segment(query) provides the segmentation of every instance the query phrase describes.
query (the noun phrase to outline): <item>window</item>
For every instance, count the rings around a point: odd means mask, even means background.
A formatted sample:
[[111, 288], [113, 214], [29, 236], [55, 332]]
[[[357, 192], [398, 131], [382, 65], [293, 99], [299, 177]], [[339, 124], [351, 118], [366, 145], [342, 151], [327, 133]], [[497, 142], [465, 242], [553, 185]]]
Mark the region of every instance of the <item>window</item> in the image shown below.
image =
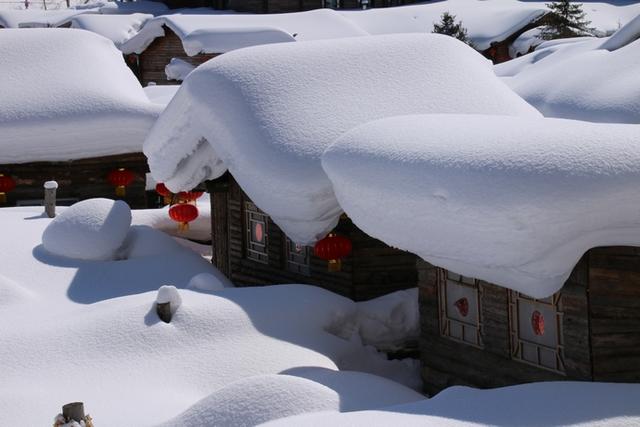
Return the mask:
[[478, 347], [482, 347], [481, 328], [480, 287], [475, 279], [463, 276], [444, 270], [439, 270], [438, 277], [439, 310], [440, 328], [441, 335], [450, 339]]
[[560, 293], [544, 299], [535, 299], [514, 291], [509, 291], [509, 311], [512, 357], [516, 360], [560, 373], [565, 372], [564, 361], [562, 323], [562, 309]]
[[307, 246], [299, 245], [287, 238], [286, 239], [286, 269], [292, 272], [306, 275], [310, 275], [310, 248]]
[[246, 258], [263, 263], [268, 264], [268, 216], [260, 211], [252, 202], [246, 202], [245, 207], [246, 244]]

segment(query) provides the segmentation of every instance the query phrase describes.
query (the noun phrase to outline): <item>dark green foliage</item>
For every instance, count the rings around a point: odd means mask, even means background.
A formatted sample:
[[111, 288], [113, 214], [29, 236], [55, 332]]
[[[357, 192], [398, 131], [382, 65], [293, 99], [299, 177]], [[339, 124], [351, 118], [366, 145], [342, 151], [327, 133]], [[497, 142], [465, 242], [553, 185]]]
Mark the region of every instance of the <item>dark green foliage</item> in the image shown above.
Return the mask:
[[452, 15], [448, 12], [444, 12], [441, 17], [440, 23], [435, 23], [432, 32], [451, 36], [471, 46], [473, 46], [471, 42], [468, 37], [466, 28], [462, 27], [462, 22], [455, 22], [455, 15]]
[[562, 0], [547, 4], [552, 13], [549, 18], [550, 22], [543, 29], [540, 35], [541, 38], [547, 40], [572, 37], [591, 34], [593, 29], [588, 26], [592, 22], [585, 19], [586, 14], [582, 8], [582, 3], [573, 3], [567, 0]]

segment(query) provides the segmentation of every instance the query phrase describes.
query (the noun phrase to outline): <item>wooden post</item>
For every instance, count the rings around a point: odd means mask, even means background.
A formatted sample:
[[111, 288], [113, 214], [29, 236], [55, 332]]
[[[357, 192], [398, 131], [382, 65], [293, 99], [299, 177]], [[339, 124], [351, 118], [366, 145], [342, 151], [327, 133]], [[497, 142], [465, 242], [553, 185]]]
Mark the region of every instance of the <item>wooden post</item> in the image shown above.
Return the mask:
[[83, 421], [85, 417], [83, 402], [73, 402], [67, 404], [62, 407], [62, 414], [66, 421], [74, 420], [77, 422]]
[[159, 317], [162, 321], [166, 323], [170, 323], [172, 316], [170, 304], [170, 302], [167, 302], [163, 303], [156, 303], [156, 311]]
[[49, 218], [54, 218], [56, 215], [55, 211], [56, 209], [56, 192], [58, 185], [56, 181], [48, 181], [44, 183], [44, 200], [45, 212]]
[[231, 178], [230, 174], [227, 172], [216, 180], [206, 181], [207, 189], [210, 194], [211, 212], [212, 248], [212, 262], [225, 276], [230, 277], [230, 272], [228, 246], [228, 194]]

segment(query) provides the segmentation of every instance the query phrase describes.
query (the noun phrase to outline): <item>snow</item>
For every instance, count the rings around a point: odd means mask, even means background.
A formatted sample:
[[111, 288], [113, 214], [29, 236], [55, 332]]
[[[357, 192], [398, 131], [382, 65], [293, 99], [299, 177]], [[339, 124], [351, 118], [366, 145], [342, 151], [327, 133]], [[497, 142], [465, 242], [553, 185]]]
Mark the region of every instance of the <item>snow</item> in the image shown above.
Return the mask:
[[640, 37], [640, 13], [636, 17], [615, 33], [602, 44], [601, 49], [605, 49], [611, 51], [613, 51], [623, 47], [639, 39]]
[[58, 188], [58, 184], [57, 181], [46, 181], [44, 184], [44, 188], [47, 189], [56, 189]]
[[172, 58], [169, 63], [165, 67], [165, 73], [167, 77], [167, 80], [174, 80], [183, 81], [188, 75], [192, 71], [197, 67], [184, 60], [177, 58]]
[[127, 235], [131, 222], [131, 210], [125, 202], [97, 198], [78, 202], [55, 217], [45, 230], [42, 237], [43, 246], [50, 253], [73, 259], [96, 260], [106, 260], [113, 259], [117, 250], [121, 247]]
[[330, 182], [320, 166], [320, 158], [325, 148], [343, 133], [360, 124], [383, 117], [411, 113], [476, 113], [539, 116], [538, 112], [524, 102], [495, 77], [489, 62], [471, 48], [449, 36], [430, 35], [394, 35], [260, 46], [230, 52], [200, 66], [190, 74], [146, 139], [144, 148], [153, 177], [174, 191], [192, 188], [204, 180], [218, 177], [228, 169], [253, 201], [274, 220], [287, 236], [299, 244], [312, 244], [334, 227], [341, 212]]
[[35, 29], [25, 30], [7, 29], [0, 32], [0, 65], [2, 104], [0, 111], [0, 164], [63, 160], [140, 152], [143, 140], [162, 109], [159, 105], [149, 102], [140, 85], [111, 41], [89, 32], [71, 29]]
[[157, 209], [139, 209], [132, 212], [133, 217], [132, 222], [133, 225], [145, 225], [162, 231], [173, 236], [188, 239], [192, 239], [202, 241], [211, 241], [211, 223], [209, 195], [205, 193], [197, 202], [198, 214], [198, 218], [189, 223], [189, 230], [183, 231], [178, 231], [177, 223], [170, 218], [168, 212], [169, 206]]
[[[154, 85], [145, 86], [143, 89], [149, 100], [153, 103], [159, 104], [165, 106], [169, 103], [174, 96], [180, 87], [180, 85]], [[155, 184], [149, 189], [155, 189]]]
[[598, 124], [569, 120], [471, 115], [416, 115], [391, 118], [369, 123], [345, 135], [325, 152], [321, 163], [331, 180], [339, 202], [347, 214], [364, 232], [393, 246], [415, 253], [431, 263], [461, 274], [482, 279], [536, 297], [546, 297], [560, 289], [581, 256], [591, 247], [623, 245], [637, 246], [640, 242], [639, 200], [637, 191], [640, 125]]
[[456, 427], [489, 426], [507, 426], [516, 425], [524, 427], [544, 426], [617, 427], [631, 427], [640, 424], [640, 414], [637, 403], [640, 398], [640, 387], [636, 384], [591, 383], [587, 382], [543, 382], [486, 390], [480, 390], [458, 386], [448, 388], [431, 399], [383, 408], [378, 410], [344, 413], [339, 414], [328, 412], [285, 418], [264, 425], [269, 427], [282, 426], [382, 426]]
[[69, 9], [49, 11], [38, 9], [29, 9], [27, 10], [0, 10], [0, 28], [25, 28], [30, 27], [34, 28], [41, 27], [57, 27], [68, 22], [74, 17], [81, 14], [92, 13], [98, 13], [97, 9], [87, 9], [83, 10]]
[[153, 18], [154, 15], [138, 13], [124, 15], [92, 15], [83, 15], [74, 17], [71, 21], [71, 28], [75, 28], [90, 31], [110, 39], [118, 48], [137, 33], [148, 20]]
[[128, 1], [124, 2], [120, 1], [111, 1], [99, 2], [95, 5], [99, 6], [99, 10], [101, 14], [138, 14], [136, 13], [150, 14], [156, 16], [166, 13], [170, 10], [165, 4], [155, 1], [138, 0], [134, 1]]
[[149, 21], [139, 34], [122, 47], [124, 53], [140, 53], [146, 49], [155, 38], [165, 36], [163, 25], [170, 29], [181, 39], [185, 52], [190, 56], [202, 53], [222, 53], [245, 47], [263, 44], [324, 39], [367, 35], [367, 33], [335, 11], [328, 9], [318, 9], [312, 11], [277, 14], [238, 14], [226, 12], [202, 15], [182, 14], [165, 15]]
[[221, 290], [224, 286], [213, 274], [207, 273], [201, 273], [192, 277], [187, 286], [188, 290], [189, 289], [204, 291], [216, 291]]
[[511, 58], [515, 58], [519, 56], [524, 55], [528, 53], [545, 41], [540, 38], [541, 32], [543, 27], [536, 27], [521, 34], [509, 47], [509, 54]]

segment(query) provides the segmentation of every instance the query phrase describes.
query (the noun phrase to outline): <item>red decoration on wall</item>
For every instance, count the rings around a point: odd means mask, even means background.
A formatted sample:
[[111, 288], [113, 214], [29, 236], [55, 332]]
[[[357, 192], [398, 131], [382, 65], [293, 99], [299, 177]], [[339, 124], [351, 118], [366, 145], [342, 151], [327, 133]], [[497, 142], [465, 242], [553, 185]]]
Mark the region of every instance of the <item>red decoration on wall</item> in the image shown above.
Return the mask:
[[263, 224], [258, 222], [254, 224], [254, 236], [257, 242], [263, 243], [264, 235]]
[[194, 220], [198, 217], [198, 210], [196, 206], [189, 204], [184, 203], [180, 203], [172, 206], [169, 210], [169, 215], [171, 219], [179, 223], [178, 226], [178, 231], [182, 232], [188, 230], [189, 226], [188, 223]]
[[126, 187], [132, 183], [135, 178], [134, 173], [124, 168], [120, 168], [112, 171], [108, 174], [107, 179], [110, 183], [116, 187], [116, 196], [120, 197], [124, 197], [126, 194]]
[[467, 317], [469, 310], [469, 303], [467, 298], [463, 297], [454, 302], [454, 305], [462, 317]]
[[341, 267], [341, 259], [349, 255], [352, 249], [352, 242], [346, 237], [331, 233], [329, 235], [316, 243], [314, 247], [314, 252], [315, 256], [328, 261], [328, 268], [330, 272], [340, 271]]
[[545, 329], [544, 316], [537, 310], [532, 313], [531, 319], [531, 323], [533, 331], [535, 335], [540, 336], [544, 335], [545, 331]]
[[6, 194], [14, 189], [16, 184], [12, 177], [5, 175], [0, 173], [0, 203], [2, 204], [6, 203]]

